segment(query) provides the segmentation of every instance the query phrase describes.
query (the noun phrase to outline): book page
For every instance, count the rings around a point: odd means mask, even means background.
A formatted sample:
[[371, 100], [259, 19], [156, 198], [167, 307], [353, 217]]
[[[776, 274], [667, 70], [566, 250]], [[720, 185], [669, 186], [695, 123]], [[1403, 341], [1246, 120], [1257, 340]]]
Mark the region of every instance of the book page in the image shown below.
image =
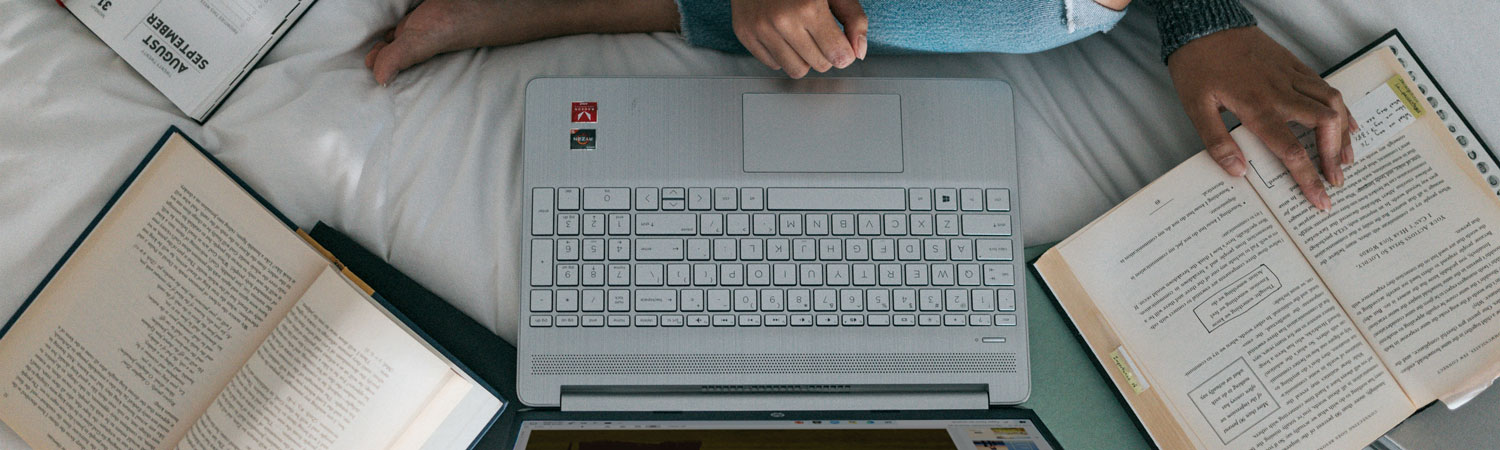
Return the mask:
[[1309, 206], [1279, 163], [1260, 142], [1243, 130], [1234, 132], [1253, 168], [1249, 178], [1392, 372], [1418, 405], [1440, 398], [1453, 407], [1499, 374], [1500, 370], [1500, 259], [1500, 202], [1470, 166], [1455, 140], [1421, 97], [1389, 51], [1383, 48], [1329, 78], [1345, 94], [1363, 129], [1356, 137], [1357, 160], [1345, 169], [1347, 185], [1329, 188], [1334, 209], [1322, 213]]
[[303, 0], [162, 0], [140, 1], [108, 0], [67, 0], [63, 3], [103, 41], [177, 106], [198, 119], [213, 105], [204, 103], [217, 97], [247, 66], [275, 36], [282, 32], [307, 6]]
[[[389, 448], [445, 385], [473, 386], [452, 370], [450, 365], [404, 331], [329, 266], [202, 415], [178, 447], [185, 450], [238, 449], [308, 450], [330, 448], [372, 449]], [[450, 411], [465, 389], [445, 407]]]
[[392, 450], [413, 449], [446, 449], [467, 448], [483, 435], [497, 417], [503, 405], [502, 401], [491, 392], [469, 379], [462, 377], [450, 377], [448, 382], [413, 421], [388, 449]]
[[1357, 448], [1371, 442], [1415, 410], [1245, 179], [1228, 176], [1204, 151], [1188, 160], [1055, 248], [1123, 346], [1120, 365], [1134, 368], [1134, 387], [1121, 393], [1128, 399], [1145, 394], [1161, 396], [1198, 447], [1214, 449], [1312, 448]]
[[179, 135], [166, 143], [0, 341], [0, 418], [32, 446], [43, 448], [140, 449], [171, 448], [318, 273], [329, 264]]

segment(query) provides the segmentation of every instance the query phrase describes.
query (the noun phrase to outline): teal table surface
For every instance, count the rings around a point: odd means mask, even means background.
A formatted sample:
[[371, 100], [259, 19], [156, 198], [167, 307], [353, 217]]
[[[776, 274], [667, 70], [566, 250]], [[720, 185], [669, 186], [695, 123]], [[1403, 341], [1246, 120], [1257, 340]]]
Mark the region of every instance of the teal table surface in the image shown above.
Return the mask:
[[[1063, 447], [1070, 450], [1114, 449], [1148, 449], [1152, 448], [1113, 388], [1103, 376], [1080, 338], [1075, 336], [1063, 312], [1048, 296], [1033, 271], [1027, 270], [1026, 277], [1032, 381], [1032, 391], [1029, 400], [1021, 405], [1034, 411]], [[1044, 245], [1026, 248], [1026, 261], [1033, 261], [1051, 246]]]

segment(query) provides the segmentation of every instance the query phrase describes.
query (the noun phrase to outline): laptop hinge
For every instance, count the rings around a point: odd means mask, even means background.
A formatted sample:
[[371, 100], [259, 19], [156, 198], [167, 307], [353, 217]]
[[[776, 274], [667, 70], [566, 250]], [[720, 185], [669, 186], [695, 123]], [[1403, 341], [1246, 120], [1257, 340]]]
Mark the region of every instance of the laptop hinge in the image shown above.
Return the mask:
[[989, 407], [988, 394], [984, 389], [954, 389], [921, 390], [887, 390], [840, 392], [759, 392], [753, 393], [731, 392], [696, 392], [680, 389], [669, 389], [657, 391], [595, 389], [579, 390], [565, 389], [561, 398], [561, 410], [566, 411], [774, 411], [797, 410], [924, 410], [947, 409], [985, 409]]

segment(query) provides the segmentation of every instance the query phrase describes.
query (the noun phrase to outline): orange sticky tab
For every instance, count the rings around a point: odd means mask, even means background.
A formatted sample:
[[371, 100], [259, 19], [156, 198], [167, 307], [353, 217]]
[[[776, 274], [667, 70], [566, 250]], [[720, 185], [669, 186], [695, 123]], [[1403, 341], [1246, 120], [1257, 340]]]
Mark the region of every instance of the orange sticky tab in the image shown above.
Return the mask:
[[352, 272], [340, 261], [303, 230], [299, 229], [295, 232], [314, 249], [337, 268], [344, 277], [352, 282], [364, 291], [368, 295], [374, 295], [374, 290], [370, 286]]

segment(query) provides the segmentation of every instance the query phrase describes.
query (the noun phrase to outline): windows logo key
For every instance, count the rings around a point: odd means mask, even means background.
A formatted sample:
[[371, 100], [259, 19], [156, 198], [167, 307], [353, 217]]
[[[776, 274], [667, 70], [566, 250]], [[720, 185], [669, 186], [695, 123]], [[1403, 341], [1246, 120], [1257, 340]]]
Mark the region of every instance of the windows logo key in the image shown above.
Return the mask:
[[594, 150], [596, 147], [596, 129], [570, 129], [569, 149], [574, 150]]

